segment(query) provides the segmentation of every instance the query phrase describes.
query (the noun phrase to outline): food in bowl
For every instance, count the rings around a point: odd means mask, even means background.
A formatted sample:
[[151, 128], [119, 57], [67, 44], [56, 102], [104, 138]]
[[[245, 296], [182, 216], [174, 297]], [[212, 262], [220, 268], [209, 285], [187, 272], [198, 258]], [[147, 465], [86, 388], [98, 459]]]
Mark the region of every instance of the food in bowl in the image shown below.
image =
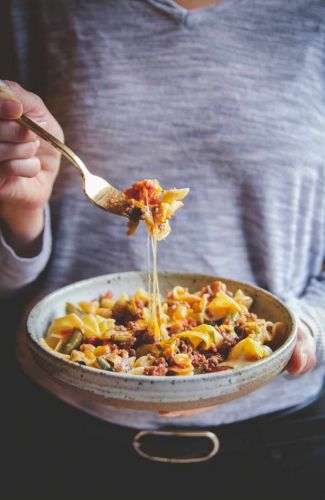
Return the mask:
[[[115, 297], [119, 297], [126, 291], [131, 298], [139, 288], [146, 288], [148, 275], [144, 272], [128, 272], [102, 275], [68, 285], [53, 292], [37, 303], [28, 316], [27, 327], [27, 341], [31, 352], [38, 366], [49, 376], [72, 393], [71, 389], [75, 389], [83, 400], [93, 399], [121, 408], [129, 408], [149, 411], [177, 411], [207, 407], [233, 400], [246, 395], [269, 382], [281, 373], [290, 360], [296, 340], [297, 330], [296, 318], [288, 306], [272, 294], [258, 287], [244, 282], [231, 280], [224, 277], [190, 273], [178, 273], [164, 272], [159, 274], [160, 289], [163, 297], [177, 285], [194, 293], [217, 280], [225, 283], [228, 290], [235, 294], [239, 288], [254, 301], [249, 310], [256, 314], [258, 318], [265, 318], [275, 323], [280, 322], [280, 328], [276, 327], [272, 341], [269, 345], [274, 353], [258, 361], [244, 361], [230, 362], [236, 368], [190, 376], [163, 376], [131, 375], [127, 372], [113, 372], [106, 370], [101, 370], [69, 361], [70, 357], [49, 347], [44, 338], [53, 320], [64, 315], [65, 307], [68, 301], [78, 305], [80, 301], [106, 295], [108, 289], [114, 292]], [[281, 322], [285, 328], [281, 336]]]
[[283, 336], [287, 326], [282, 322], [274, 322], [259, 317], [250, 310], [254, 300], [240, 289], [232, 293], [223, 281], [217, 280], [191, 294], [186, 287], [176, 286], [168, 291], [161, 305], [159, 317], [159, 339], [150, 328], [150, 295], [141, 288], [133, 296], [123, 294], [116, 300], [110, 291], [93, 301], [83, 301], [76, 304], [66, 303], [66, 316], [55, 319], [51, 324], [44, 342], [60, 356], [75, 363], [112, 372], [134, 375], [163, 376], [188, 376], [228, 370], [255, 362], [271, 355], [273, 345], [279, 335]]

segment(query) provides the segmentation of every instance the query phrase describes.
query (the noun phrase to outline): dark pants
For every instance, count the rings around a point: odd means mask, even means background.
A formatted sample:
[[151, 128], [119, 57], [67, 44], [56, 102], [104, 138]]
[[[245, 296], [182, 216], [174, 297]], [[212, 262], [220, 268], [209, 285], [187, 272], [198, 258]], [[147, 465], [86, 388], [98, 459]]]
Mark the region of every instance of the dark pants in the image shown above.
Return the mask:
[[[6, 464], [1, 485], [1, 497], [5, 499], [90, 499], [184, 499], [238, 499], [282, 500], [296, 499], [325, 500], [325, 438], [312, 438], [304, 442], [260, 448], [254, 446], [254, 437], [251, 447], [243, 451], [221, 452], [207, 462], [186, 465], [157, 463], [139, 457], [132, 448], [131, 438], [120, 440], [119, 435], [123, 433], [119, 427], [106, 424], [71, 407], [53, 397], [19, 374], [15, 379], [16, 389], [7, 406], [8, 420], [3, 429], [2, 456]], [[315, 416], [323, 415], [325, 432], [325, 396], [323, 395], [318, 401], [299, 411], [278, 419], [279, 427], [284, 420], [289, 425], [296, 418], [312, 421]], [[249, 423], [254, 436], [255, 419]], [[212, 429], [218, 436], [218, 428]], [[256, 440], [260, 439], [257, 431]]]

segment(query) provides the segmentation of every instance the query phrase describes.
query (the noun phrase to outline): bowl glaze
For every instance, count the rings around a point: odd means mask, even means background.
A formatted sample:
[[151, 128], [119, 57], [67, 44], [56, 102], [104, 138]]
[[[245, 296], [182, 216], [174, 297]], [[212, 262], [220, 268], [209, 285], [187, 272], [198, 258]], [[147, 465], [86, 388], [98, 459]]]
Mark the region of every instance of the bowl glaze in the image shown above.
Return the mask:
[[61, 358], [39, 342], [45, 335], [49, 325], [54, 318], [64, 315], [65, 302], [76, 302], [94, 299], [111, 289], [116, 297], [125, 292], [131, 295], [140, 287], [147, 288], [147, 273], [129, 272], [125, 273], [108, 274], [81, 281], [62, 288], [43, 298], [30, 312], [27, 322], [28, 344], [37, 363], [63, 385], [73, 387], [82, 392], [84, 398], [99, 400], [113, 406], [149, 410], [181, 410], [205, 407], [236, 399], [255, 390], [270, 381], [282, 371], [290, 359], [295, 343], [297, 328], [295, 316], [285, 304], [269, 292], [249, 284], [209, 275], [159, 272], [160, 293], [165, 294], [166, 290], [176, 285], [188, 287], [190, 291], [196, 291], [217, 279], [225, 282], [230, 291], [234, 291], [240, 288], [254, 299], [252, 311], [261, 317], [273, 321], [283, 321], [287, 326], [287, 331], [280, 345], [271, 356], [243, 367], [214, 373], [182, 377], [173, 376], [163, 377], [138, 376], [114, 373], [79, 365]]

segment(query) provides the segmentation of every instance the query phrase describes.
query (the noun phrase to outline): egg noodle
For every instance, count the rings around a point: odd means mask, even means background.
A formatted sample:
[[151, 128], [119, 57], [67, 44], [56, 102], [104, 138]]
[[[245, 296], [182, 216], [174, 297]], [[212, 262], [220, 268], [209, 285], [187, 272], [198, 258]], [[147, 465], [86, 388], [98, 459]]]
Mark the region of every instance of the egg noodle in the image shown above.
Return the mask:
[[[250, 311], [253, 299], [239, 290], [231, 293], [223, 282], [215, 281], [192, 294], [187, 288], [176, 286], [168, 291], [166, 297], [162, 300], [159, 290], [157, 270], [157, 242], [165, 238], [170, 232], [169, 220], [183, 204], [181, 200], [188, 194], [188, 189], [172, 189], [164, 192], [156, 180], [145, 180], [134, 184], [125, 193], [131, 204], [139, 208], [148, 229], [148, 249], [149, 275], [148, 292], [140, 288], [132, 297], [125, 294], [116, 299], [110, 291], [96, 299], [75, 304], [66, 303], [66, 315], [54, 320], [48, 330], [44, 344], [58, 355], [68, 360], [91, 367], [108, 371], [140, 375], [166, 376], [173, 375], [189, 375], [215, 372], [257, 361], [272, 354], [272, 347], [284, 333], [286, 327], [282, 322], [274, 323], [258, 317]], [[128, 235], [133, 234], [139, 223], [139, 219], [129, 222]], [[150, 270], [151, 264], [150, 252], [152, 252], [152, 274]]]

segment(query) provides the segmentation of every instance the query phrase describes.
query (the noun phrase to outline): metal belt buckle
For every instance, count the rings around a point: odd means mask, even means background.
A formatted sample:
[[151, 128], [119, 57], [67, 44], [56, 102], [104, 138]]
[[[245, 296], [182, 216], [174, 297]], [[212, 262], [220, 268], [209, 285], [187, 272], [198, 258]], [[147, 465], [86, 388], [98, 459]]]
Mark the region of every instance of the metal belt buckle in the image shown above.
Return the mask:
[[[209, 431], [187, 431], [145, 430], [137, 433], [133, 439], [133, 446], [136, 452], [142, 457], [152, 461], [168, 463], [194, 463], [206, 461], [212, 458], [218, 452], [220, 445], [219, 440], [215, 434]], [[171, 456], [171, 450], [176, 452], [185, 447], [187, 454], [194, 448], [197, 453], [199, 446], [202, 450], [203, 440], [207, 441], [202, 454], [194, 456], [182, 457]], [[193, 447], [189, 446], [188, 439], [197, 440], [197, 446]], [[168, 452], [157, 456], [156, 452], [160, 453], [163, 451]], [[172, 441], [174, 438], [174, 444]]]

